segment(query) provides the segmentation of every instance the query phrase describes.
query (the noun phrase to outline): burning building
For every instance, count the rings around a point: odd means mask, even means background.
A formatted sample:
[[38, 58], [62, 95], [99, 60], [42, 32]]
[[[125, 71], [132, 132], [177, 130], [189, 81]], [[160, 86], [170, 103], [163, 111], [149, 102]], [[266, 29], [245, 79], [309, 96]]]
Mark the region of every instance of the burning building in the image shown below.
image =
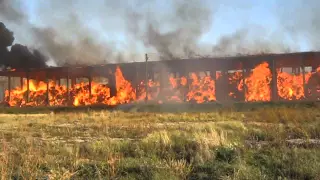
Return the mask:
[[285, 101], [315, 101], [320, 100], [320, 52], [304, 52], [300, 53], [274, 54], [234, 57], [189, 59], [111, 64], [97, 66], [75, 67], [58, 67], [31, 69], [15, 69], [0, 71], [2, 95], [2, 102], [9, 106], [80, 106], [98, 104], [113, 105], [137, 102], [146, 100], [158, 103], [177, 102], [203, 103], [208, 102], [254, 102]]

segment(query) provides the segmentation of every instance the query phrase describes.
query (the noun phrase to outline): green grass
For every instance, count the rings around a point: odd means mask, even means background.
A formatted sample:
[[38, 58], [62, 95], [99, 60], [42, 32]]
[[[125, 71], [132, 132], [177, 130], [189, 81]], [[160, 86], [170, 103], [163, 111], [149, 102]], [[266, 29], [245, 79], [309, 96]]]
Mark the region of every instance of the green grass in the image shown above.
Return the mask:
[[[23, 109], [10, 111], [12, 114], [6, 113], [0, 114], [0, 179], [41, 179], [45, 178], [56, 179], [320, 179], [320, 145], [314, 142], [320, 139], [320, 111], [314, 106], [271, 106], [262, 105], [257, 108], [247, 107], [241, 107], [215, 108], [208, 106], [206, 110], [194, 109], [190, 112], [182, 112], [181, 107], [171, 111], [159, 112], [170, 107], [149, 106], [145, 107], [139, 106], [127, 108], [123, 111], [116, 109], [109, 111], [99, 109], [82, 111], [65, 110], [52, 113], [52, 109], [46, 109], [30, 114], [21, 113]], [[296, 139], [304, 141], [301, 145], [288, 142]]]

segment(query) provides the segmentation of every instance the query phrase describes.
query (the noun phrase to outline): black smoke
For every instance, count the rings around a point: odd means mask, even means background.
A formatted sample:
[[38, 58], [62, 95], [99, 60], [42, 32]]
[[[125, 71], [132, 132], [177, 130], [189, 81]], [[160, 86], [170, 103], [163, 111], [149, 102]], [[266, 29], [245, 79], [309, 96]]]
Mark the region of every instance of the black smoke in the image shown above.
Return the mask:
[[37, 50], [32, 50], [30, 49], [26, 46], [19, 44], [13, 44], [15, 39], [14, 36], [13, 32], [8, 29], [5, 25], [4, 23], [0, 22], [0, 65], [5, 67], [6, 68], [10, 67], [11, 68], [17, 69], [32, 68], [40, 68], [47, 67], [46, 63], [47, 59], [42, 53]]

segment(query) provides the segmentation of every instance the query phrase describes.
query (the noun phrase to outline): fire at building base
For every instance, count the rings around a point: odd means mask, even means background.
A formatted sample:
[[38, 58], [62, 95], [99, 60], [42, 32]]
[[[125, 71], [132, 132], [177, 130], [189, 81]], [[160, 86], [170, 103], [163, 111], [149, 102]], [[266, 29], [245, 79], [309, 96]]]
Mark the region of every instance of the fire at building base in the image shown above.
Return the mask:
[[3, 103], [11, 107], [38, 106], [79, 106], [99, 104], [112, 105], [124, 104], [136, 102], [151, 101], [156, 103], [177, 102], [203, 103], [208, 102], [250, 102], [291, 101], [320, 101], [320, 52], [304, 52], [303, 53], [275, 54], [235, 57], [213, 58], [190, 59], [128, 63], [81, 67], [60, 67], [37, 69], [13, 69], [0, 72], [3, 95], [1, 95]]

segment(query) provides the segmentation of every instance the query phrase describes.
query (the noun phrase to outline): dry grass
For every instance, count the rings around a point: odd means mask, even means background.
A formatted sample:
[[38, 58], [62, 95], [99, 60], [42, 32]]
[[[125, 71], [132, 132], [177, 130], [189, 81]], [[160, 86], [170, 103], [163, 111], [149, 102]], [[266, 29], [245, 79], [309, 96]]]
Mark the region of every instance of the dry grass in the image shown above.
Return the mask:
[[[320, 178], [320, 150], [310, 142], [320, 139], [320, 111], [315, 108], [267, 108], [250, 111], [241, 111], [223, 110], [207, 113], [200, 112], [186, 113], [167, 113], [104, 111], [73, 112], [24, 115], [0, 114], [0, 179], [35, 179], [39, 178], [60, 179], [200, 179], [272, 179], [282, 177], [293, 179], [315, 179]], [[307, 140], [299, 147], [288, 147], [288, 139], [298, 139]], [[264, 142], [264, 149], [260, 146]]]

